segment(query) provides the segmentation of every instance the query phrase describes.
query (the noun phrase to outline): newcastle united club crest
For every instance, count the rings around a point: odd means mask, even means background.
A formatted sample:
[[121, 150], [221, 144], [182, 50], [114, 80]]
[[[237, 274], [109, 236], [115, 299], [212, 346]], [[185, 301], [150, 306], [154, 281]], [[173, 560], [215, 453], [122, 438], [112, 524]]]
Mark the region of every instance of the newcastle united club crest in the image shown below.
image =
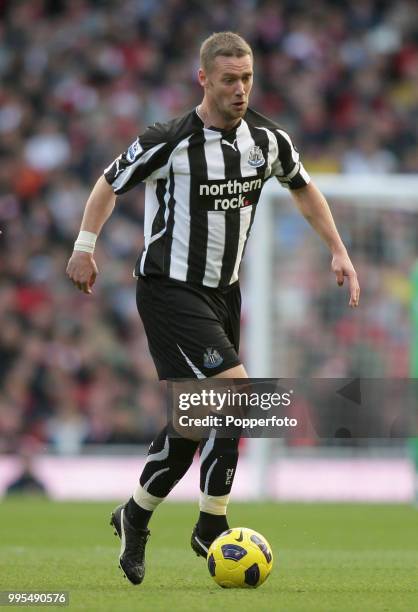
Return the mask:
[[217, 367], [223, 363], [223, 359], [219, 352], [213, 347], [206, 348], [203, 358], [205, 368], [213, 368]]
[[248, 164], [253, 167], [259, 167], [263, 165], [265, 161], [262, 150], [260, 147], [255, 145], [250, 150], [248, 160]]

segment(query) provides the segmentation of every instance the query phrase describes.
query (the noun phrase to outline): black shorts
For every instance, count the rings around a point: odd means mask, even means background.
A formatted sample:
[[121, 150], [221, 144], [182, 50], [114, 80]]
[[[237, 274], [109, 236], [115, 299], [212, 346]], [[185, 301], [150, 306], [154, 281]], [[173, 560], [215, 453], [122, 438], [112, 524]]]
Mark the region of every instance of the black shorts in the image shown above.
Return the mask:
[[150, 350], [160, 379], [189, 378], [201, 378], [213, 376], [240, 364], [239, 353], [241, 297], [239, 284], [235, 283], [226, 289], [202, 287], [162, 277], [146, 277], [138, 277], [137, 288], [137, 305], [146, 333]]

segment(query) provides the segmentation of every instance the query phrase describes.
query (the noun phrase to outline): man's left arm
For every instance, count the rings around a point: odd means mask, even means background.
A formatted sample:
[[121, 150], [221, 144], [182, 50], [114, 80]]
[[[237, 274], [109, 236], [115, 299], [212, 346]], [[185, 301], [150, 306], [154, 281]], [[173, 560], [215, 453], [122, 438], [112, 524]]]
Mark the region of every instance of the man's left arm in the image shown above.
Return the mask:
[[353, 307], [357, 307], [359, 303], [360, 291], [357, 275], [343, 242], [336, 227], [331, 211], [325, 198], [311, 180], [307, 185], [297, 189], [291, 189], [290, 192], [298, 208], [302, 214], [327, 245], [331, 251], [332, 257], [332, 270], [335, 274], [338, 285], [342, 286], [344, 282], [344, 276], [348, 278], [350, 297], [349, 306]]

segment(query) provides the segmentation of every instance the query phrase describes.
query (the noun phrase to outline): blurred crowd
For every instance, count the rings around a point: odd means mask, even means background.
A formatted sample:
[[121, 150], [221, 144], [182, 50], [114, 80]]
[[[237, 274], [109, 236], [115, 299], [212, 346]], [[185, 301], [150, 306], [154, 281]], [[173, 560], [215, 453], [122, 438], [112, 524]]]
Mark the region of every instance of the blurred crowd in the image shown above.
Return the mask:
[[[200, 101], [201, 91], [196, 79], [200, 41], [214, 31], [229, 29], [242, 33], [254, 48], [256, 67], [252, 106], [281, 123], [291, 134], [309, 171], [355, 173], [418, 172], [418, 10], [415, 0], [288, 1], [236, 0], [124, 0], [117, 2], [102, 0], [0, 0], [0, 229], [0, 453], [16, 450], [26, 435], [65, 453], [77, 452], [86, 443], [137, 443], [149, 441], [164, 422], [164, 393], [158, 384], [136, 309], [132, 268], [142, 245], [143, 191], [140, 187], [119, 198], [116, 211], [101, 235], [96, 252], [100, 274], [92, 297], [79, 293], [68, 281], [64, 270], [79, 226], [86, 197], [100, 173], [149, 124], [187, 111]], [[295, 361], [294, 375], [302, 375], [310, 368]], [[364, 252], [365, 264], [376, 255]], [[386, 232], [387, 221], [378, 221]]]
[[316, 233], [306, 230], [306, 221], [292, 208], [281, 209], [276, 216], [276, 258], [274, 272], [277, 282], [274, 294], [275, 313], [273, 338], [277, 340], [273, 349], [275, 366], [282, 376], [317, 378], [407, 378], [411, 375], [410, 354], [413, 335], [411, 321], [413, 293], [412, 271], [417, 266], [418, 240], [418, 211], [386, 210], [370, 205], [366, 197], [353, 204], [340, 197], [332, 199], [335, 219], [354, 262], [360, 280], [361, 290], [360, 307], [354, 310], [348, 307], [348, 283], [346, 278], [343, 287], [337, 288], [334, 274], [330, 273], [330, 259], [328, 249], [320, 244]]

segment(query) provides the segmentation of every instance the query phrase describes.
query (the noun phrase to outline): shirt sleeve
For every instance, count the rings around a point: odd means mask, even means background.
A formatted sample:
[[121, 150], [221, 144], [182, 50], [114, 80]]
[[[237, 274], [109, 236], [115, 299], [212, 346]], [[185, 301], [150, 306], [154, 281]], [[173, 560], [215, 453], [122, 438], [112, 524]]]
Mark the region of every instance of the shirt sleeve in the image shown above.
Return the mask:
[[272, 165], [272, 174], [278, 179], [282, 186], [291, 189], [297, 189], [306, 186], [310, 181], [310, 177], [300, 161], [299, 154], [297, 150], [294, 146], [288, 134], [282, 130], [278, 129], [274, 131], [277, 142], [278, 151], [276, 159]]
[[169, 160], [174, 147], [171, 143], [167, 141], [167, 136], [160, 123], [150, 127], [131, 144], [128, 149], [116, 158], [104, 171], [104, 176], [116, 194], [121, 194], [129, 190], [141, 182], [146, 181], [151, 181], [167, 177], [169, 170]]

